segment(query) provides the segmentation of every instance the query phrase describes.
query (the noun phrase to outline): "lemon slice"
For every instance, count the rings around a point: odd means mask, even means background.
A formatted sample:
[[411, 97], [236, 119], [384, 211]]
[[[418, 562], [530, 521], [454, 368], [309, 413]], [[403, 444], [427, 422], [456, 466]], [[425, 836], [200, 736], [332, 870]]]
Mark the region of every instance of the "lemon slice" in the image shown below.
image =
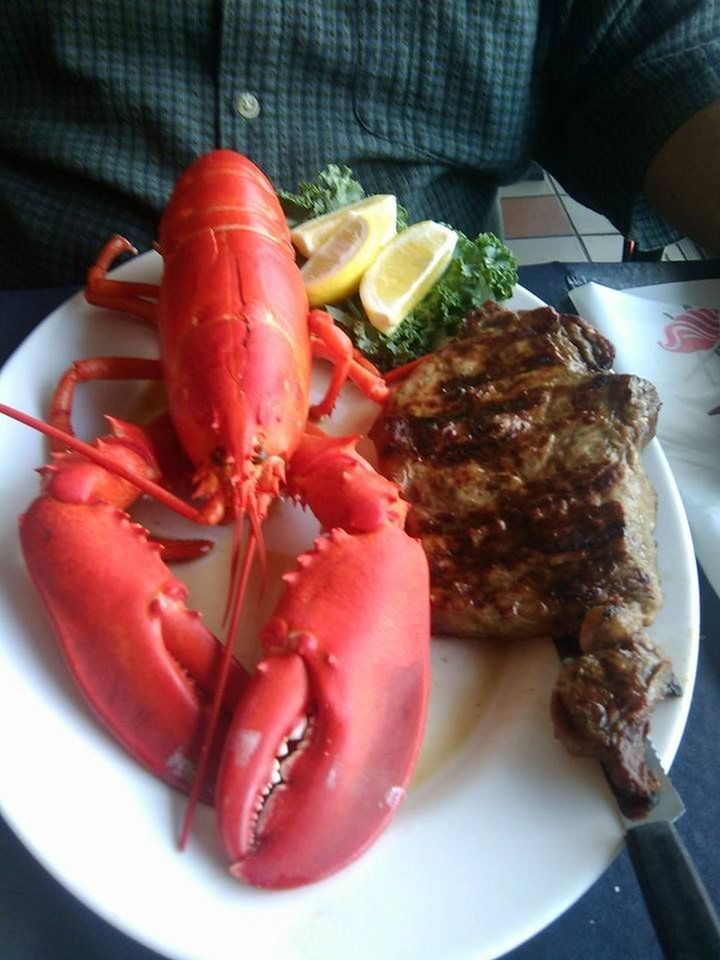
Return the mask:
[[449, 265], [457, 242], [457, 233], [445, 225], [429, 220], [414, 224], [399, 234], [383, 248], [363, 277], [359, 287], [360, 298], [369, 320], [382, 333], [391, 334], [408, 314], [423, 298]]
[[302, 255], [308, 258], [336, 231], [350, 214], [362, 214], [371, 220], [381, 219], [386, 229], [386, 240], [394, 235], [397, 215], [397, 201], [395, 195], [373, 195], [334, 211], [314, 218], [303, 223], [292, 229], [290, 233], [293, 244]]
[[311, 307], [340, 302], [356, 292], [362, 276], [376, 257], [386, 239], [386, 229], [381, 219], [371, 219], [362, 214], [349, 214], [341, 224], [300, 269]]

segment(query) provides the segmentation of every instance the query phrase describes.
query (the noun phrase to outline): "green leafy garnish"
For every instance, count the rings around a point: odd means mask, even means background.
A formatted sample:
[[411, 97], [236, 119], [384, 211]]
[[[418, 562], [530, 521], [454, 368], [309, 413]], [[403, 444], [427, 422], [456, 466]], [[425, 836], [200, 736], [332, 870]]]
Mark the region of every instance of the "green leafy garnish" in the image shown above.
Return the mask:
[[278, 190], [281, 205], [291, 227], [295, 226], [305, 220], [328, 213], [365, 198], [365, 189], [354, 179], [352, 171], [348, 167], [330, 164], [311, 181], [300, 183], [296, 192]]
[[[509, 248], [493, 233], [482, 233], [473, 241], [458, 231], [458, 242], [447, 270], [424, 298], [390, 335], [380, 333], [368, 320], [357, 295], [341, 304], [326, 307], [328, 311], [351, 338], [358, 349], [382, 370], [386, 371], [434, 350], [445, 340], [455, 335], [468, 311], [488, 299], [503, 300], [509, 297], [518, 278], [516, 259]], [[364, 198], [367, 194], [348, 167], [330, 164], [311, 181], [300, 184], [296, 192], [279, 190], [280, 201], [291, 228], [304, 221], [333, 211]], [[398, 231], [407, 228], [407, 211], [398, 204]]]
[[[363, 199], [366, 195], [364, 188], [354, 177], [352, 170], [345, 166], [329, 164], [325, 169], [318, 173], [312, 181], [299, 183], [296, 193], [280, 189], [278, 194], [283, 211], [291, 228], [309, 219], [326, 214]], [[397, 210], [397, 231], [407, 227], [407, 211], [398, 203]]]
[[374, 328], [365, 317], [359, 298], [355, 297], [340, 306], [327, 308], [337, 322], [350, 336], [358, 348], [384, 372], [434, 350], [445, 340], [455, 335], [468, 311], [488, 299], [503, 300], [511, 296], [513, 287], [517, 281], [517, 261], [507, 246], [492, 233], [482, 233], [473, 241], [460, 232], [453, 257], [446, 271], [425, 297], [389, 337]]

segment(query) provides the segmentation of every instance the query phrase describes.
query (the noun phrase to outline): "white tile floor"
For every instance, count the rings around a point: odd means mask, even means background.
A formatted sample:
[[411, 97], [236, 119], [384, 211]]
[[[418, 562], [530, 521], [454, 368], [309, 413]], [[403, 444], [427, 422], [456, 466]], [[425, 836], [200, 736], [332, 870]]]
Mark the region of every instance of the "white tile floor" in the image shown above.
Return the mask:
[[569, 236], [553, 236], [551, 237], [536, 237], [506, 238], [505, 242], [512, 250], [520, 264], [532, 264], [548, 262], [555, 260], [567, 262], [579, 262], [591, 259], [587, 254], [579, 239]]
[[[500, 189], [501, 202], [510, 199], [512, 206], [512, 226], [505, 239], [521, 264], [541, 263], [554, 260], [569, 261], [619, 262], [622, 258], [623, 237], [606, 218], [569, 197], [564, 189], [551, 177], [546, 175], [542, 180], [524, 180]], [[663, 260], [693, 260], [706, 258], [704, 252], [689, 240], [685, 239], [666, 247]], [[538, 201], [544, 212], [548, 210], [549, 199], [553, 200], [552, 207], [554, 225], [551, 236], [538, 235]], [[506, 227], [510, 216], [506, 208]], [[567, 227], [558, 226], [567, 221]]]

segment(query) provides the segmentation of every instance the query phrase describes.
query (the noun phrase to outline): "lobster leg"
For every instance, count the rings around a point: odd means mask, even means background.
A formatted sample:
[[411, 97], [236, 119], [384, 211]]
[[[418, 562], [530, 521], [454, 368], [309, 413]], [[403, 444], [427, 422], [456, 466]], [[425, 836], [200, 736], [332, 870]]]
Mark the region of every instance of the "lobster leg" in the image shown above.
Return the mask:
[[[382, 478], [354, 451], [354, 440], [328, 440], [317, 433], [306, 437], [290, 466], [288, 491], [309, 504], [331, 532], [317, 540], [314, 549], [299, 559], [299, 570], [286, 576], [287, 590], [261, 636], [266, 655], [251, 678], [235, 712], [223, 754], [216, 801], [220, 834], [235, 875], [261, 887], [285, 888], [319, 880], [348, 864], [367, 848], [388, 823], [404, 795], [418, 754], [425, 722], [429, 677], [429, 588], [427, 563], [420, 545], [402, 529], [407, 505], [399, 500], [396, 486]], [[358, 492], [368, 490], [365, 506], [358, 505]]]
[[[127, 380], [144, 379], [159, 380], [163, 377], [160, 360], [145, 358], [119, 357], [96, 357], [73, 362], [61, 377], [53, 394], [49, 417], [50, 424], [62, 432], [51, 438], [51, 449], [57, 453], [67, 448], [68, 436], [75, 437], [72, 421], [73, 403], [77, 384], [100, 380]], [[165, 484], [174, 489], [182, 488], [189, 494], [188, 478], [192, 475], [192, 466], [180, 446], [167, 414], [161, 414], [141, 430], [108, 417], [117, 437], [122, 436], [123, 442], [130, 443], [134, 432], [142, 449], [151, 442], [153, 457], [158, 464]], [[163, 545], [165, 562], [184, 562], [196, 559], [212, 550], [212, 542], [205, 539], [182, 540], [152, 537], [151, 541]], [[111, 470], [107, 475], [108, 480], [114, 475]]]
[[336, 325], [328, 314], [320, 310], [313, 310], [307, 315], [313, 354], [333, 362], [333, 375], [325, 397], [310, 409], [310, 418], [318, 419], [331, 413], [340, 391], [346, 380], [350, 378], [365, 395], [379, 403], [384, 403], [389, 391], [379, 371], [356, 350], [347, 335]]
[[125, 312], [152, 325], [156, 325], [156, 302], [158, 295], [158, 287], [154, 285], [113, 280], [108, 279], [106, 273], [116, 258], [124, 253], [137, 254], [137, 249], [126, 239], [119, 235], [113, 235], [102, 249], [96, 261], [88, 272], [86, 287], [84, 292], [86, 300], [94, 305]]
[[[71, 421], [73, 400], [76, 386], [80, 383], [98, 380], [124, 380], [147, 379], [159, 380], [163, 377], [160, 361], [153, 359], [122, 357], [96, 357], [73, 362], [60, 379], [54, 393], [49, 414], [50, 423], [69, 434], [74, 434]], [[62, 449], [62, 441], [52, 441], [52, 450]]]

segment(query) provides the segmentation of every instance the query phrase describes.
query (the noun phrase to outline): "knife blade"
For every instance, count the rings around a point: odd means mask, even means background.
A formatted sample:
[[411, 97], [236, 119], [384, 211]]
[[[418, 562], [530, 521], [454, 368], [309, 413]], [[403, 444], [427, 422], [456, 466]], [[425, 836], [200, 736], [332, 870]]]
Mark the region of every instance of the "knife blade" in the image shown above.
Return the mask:
[[654, 803], [645, 809], [629, 808], [625, 797], [619, 794], [607, 777], [618, 804], [618, 813], [625, 832], [625, 840], [644, 899], [664, 956], [673, 960], [718, 960], [720, 956], [720, 921], [696, 868], [673, 823], [686, 811], [683, 802], [663, 768], [650, 741], [645, 739], [645, 760], [650, 772], [658, 782]]

